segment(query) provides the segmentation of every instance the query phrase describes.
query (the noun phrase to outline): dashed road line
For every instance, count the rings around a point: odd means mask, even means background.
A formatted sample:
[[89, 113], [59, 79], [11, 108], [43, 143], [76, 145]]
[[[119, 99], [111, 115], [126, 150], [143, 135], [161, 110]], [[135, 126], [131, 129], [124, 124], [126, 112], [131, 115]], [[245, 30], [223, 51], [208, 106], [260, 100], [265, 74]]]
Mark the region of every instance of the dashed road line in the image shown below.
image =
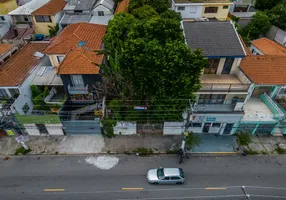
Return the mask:
[[44, 189], [44, 192], [63, 192], [66, 190], [64, 189], [60, 189], [50, 188], [48, 189]]

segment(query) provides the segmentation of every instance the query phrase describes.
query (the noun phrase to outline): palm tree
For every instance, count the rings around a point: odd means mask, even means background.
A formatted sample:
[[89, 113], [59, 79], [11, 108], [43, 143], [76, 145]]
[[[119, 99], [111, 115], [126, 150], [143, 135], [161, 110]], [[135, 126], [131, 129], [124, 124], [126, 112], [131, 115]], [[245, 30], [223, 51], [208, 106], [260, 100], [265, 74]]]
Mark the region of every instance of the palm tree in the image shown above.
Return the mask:
[[185, 139], [186, 141], [186, 145], [191, 149], [192, 149], [196, 146], [199, 146], [201, 142], [201, 137], [199, 135], [192, 132], [189, 132]]

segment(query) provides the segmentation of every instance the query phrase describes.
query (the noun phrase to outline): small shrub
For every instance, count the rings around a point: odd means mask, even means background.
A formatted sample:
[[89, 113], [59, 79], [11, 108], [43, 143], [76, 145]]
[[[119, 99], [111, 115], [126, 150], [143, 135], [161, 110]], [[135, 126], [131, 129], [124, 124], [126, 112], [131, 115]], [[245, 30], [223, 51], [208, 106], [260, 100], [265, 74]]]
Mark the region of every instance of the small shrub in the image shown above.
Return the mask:
[[260, 154], [258, 152], [251, 149], [247, 149], [243, 151], [245, 152], [244, 153], [248, 154], [249, 155], [255, 155]]
[[105, 119], [101, 121], [101, 122], [103, 126], [104, 132], [104, 136], [108, 137], [106, 138], [111, 138], [115, 137], [114, 131], [113, 127], [116, 125], [116, 121], [111, 119]]
[[57, 151], [56, 150], [55, 155], [58, 155], [60, 153]]
[[286, 149], [281, 148], [278, 144], [277, 145], [276, 149], [275, 149], [278, 154], [286, 154]]
[[252, 142], [251, 135], [251, 134], [243, 132], [240, 132], [234, 135], [237, 137], [237, 141], [239, 145], [243, 146], [247, 146]]
[[152, 149], [142, 148], [138, 148], [132, 152], [137, 153], [141, 156], [145, 156], [153, 154], [153, 150]]
[[124, 154], [129, 155], [130, 155], [132, 154], [128, 151], [124, 151]]
[[166, 153], [169, 154], [177, 154], [178, 150], [167, 150]]
[[15, 155], [20, 155], [18, 154], [22, 155], [25, 155], [30, 152], [31, 152], [31, 149], [27, 149], [27, 150], [23, 147], [21, 147], [17, 149], [16, 150], [14, 154]]
[[188, 148], [192, 149], [196, 146], [199, 146], [201, 142], [201, 139], [199, 135], [192, 132], [189, 132], [187, 136], [186, 137], [186, 144], [188, 147]]

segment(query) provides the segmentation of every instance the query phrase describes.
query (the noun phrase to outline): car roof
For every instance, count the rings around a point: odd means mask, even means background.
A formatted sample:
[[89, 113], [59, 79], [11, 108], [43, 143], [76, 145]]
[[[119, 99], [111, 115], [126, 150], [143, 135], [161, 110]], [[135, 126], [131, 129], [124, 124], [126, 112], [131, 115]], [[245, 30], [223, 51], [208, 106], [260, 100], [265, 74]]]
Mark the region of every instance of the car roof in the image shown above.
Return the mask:
[[177, 168], [164, 168], [164, 175], [167, 176], [179, 176], [180, 174], [179, 169]]

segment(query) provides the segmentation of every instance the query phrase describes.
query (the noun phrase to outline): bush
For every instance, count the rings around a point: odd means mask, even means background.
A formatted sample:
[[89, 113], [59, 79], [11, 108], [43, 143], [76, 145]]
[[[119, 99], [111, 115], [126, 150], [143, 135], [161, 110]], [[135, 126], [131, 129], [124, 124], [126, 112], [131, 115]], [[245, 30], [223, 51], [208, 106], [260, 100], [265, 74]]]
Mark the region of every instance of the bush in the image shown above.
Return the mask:
[[286, 154], [286, 149], [281, 148], [278, 143], [276, 148], [277, 149], [275, 149], [278, 154]]
[[251, 135], [251, 134], [243, 132], [239, 132], [234, 135], [237, 137], [237, 141], [239, 145], [243, 146], [247, 146], [252, 142]]
[[31, 152], [31, 151], [30, 147], [27, 151], [24, 147], [21, 147], [17, 149], [16, 150], [14, 154], [15, 155], [20, 155], [18, 154], [22, 155], [25, 155], [30, 152]]
[[201, 142], [201, 139], [199, 135], [192, 132], [189, 132], [187, 136], [186, 137], [186, 143], [187, 147], [189, 147], [191, 149], [196, 146], [199, 146]]
[[177, 154], [178, 152], [178, 150], [167, 150], [166, 153], [169, 154]]
[[108, 137], [106, 138], [111, 138], [115, 137], [114, 131], [113, 127], [116, 125], [116, 121], [111, 119], [105, 119], [101, 121], [101, 122], [103, 126], [104, 132], [104, 136]]
[[141, 156], [145, 156], [153, 154], [153, 150], [152, 149], [142, 148], [138, 148], [132, 152], [137, 153]]

